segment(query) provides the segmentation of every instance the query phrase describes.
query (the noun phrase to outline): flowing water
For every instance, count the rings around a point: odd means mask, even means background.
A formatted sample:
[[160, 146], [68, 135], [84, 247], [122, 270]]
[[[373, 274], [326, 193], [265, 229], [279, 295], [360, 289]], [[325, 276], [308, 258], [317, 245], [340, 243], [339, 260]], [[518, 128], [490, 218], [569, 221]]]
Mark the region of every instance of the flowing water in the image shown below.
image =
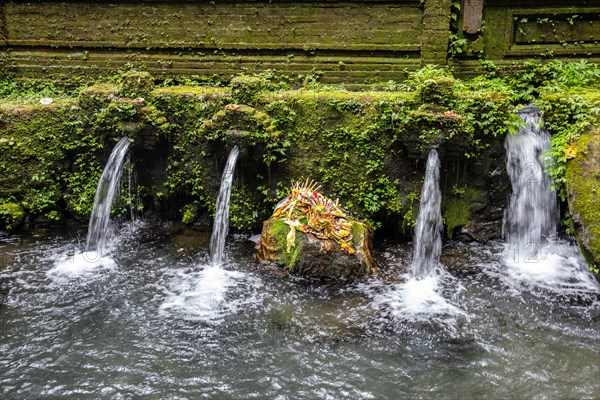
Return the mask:
[[213, 266], [218, 266], [222, 264], [226, 238], [228, 233], [229, 225], [229, 214], [230, 198], [233, 181], [233, 176], [237, 159], [239, 154], [239, 148], [236, 144], [230, 152], [222, 176], [220, 189], [216, 203], [216, 211], [210, 246], [211, 256], [211, 262]]
[[110, 233], [109, 227], [111, 207], [118, 191], [123, 171], [123, 167], [129, 146], [129, 141], [127, 137], [123, 137], [115, 146], [112, 151], [98, 183], [95, 195], [93, 209], [90, 217], [85, 248], [87, 252], [95, 252], [101, 255], [105, 249]]
[[558, 210], [556, 192], [552, 190], [552, 181], [544, 171], [546, 164], [543, 158], [549, 148], [550, 134], [540, 126], [541, 119], [540, 110], [531, 105], [524, 108], [519, 114], [526, 124], [520, 128], [519, 134], [513, 135], [507, 135], [505, 142], [507, 161], [507, 171], [511, 182], [512, 192], [505, 214], [504, 223], [504, 235], [509, 245], [524, 258], [531, 254], [535, 254], [542, 245], [556, 235], [556, 228], [558, 217]]
[[221, 317], [224, 312], [233, 310], [239, 306], [239, 301], [232, 301], [228, 297], [231, 288], [239, 285], [243, 275], [236, 271], [229, 268], [224, 268], [224, 259], [225, 245], [229, 227], [229, 213], [230, 199], [236, 162], [239, 154], [239, 148], [236, 144], [230, 152], [222, 176], [220, 189], [216, 203], [216, 212], [210, 242], [210, 264], [201, 263], [195, 269], [173, 270], [166, 290], [167, 295], [160, 307], [160, 312], [166, 314], [173, 313], [187, 319], [200, 319], [206, 322], [216, 323], [221, 322]]
[[395, 318], [413, 321], [428, 321], [435, 315], [443, 325], [453, 324], [456, 319], [465, 315], [458, 305], [454, 305], [449, 299], [462, 287], [445, 270], [440, 264], [440, 256], [442, 252], [442, 244], [441, 235], [443, 227], [443, 220], [441, 212], [441, 192], [439, 187], [440, 167], [440, 161], [436, 149], [431, 149], [427, 160], [424, 181], [421, 191], [419, 212], [416, 224], [414, 246], [412, 260], [408, 273], [401, 275], [402, 281], [388, 286], [377, 294], [374, 298], [374, 303], [379, 307], [387, 308]]
[[415, 229], [415, 241], [414, 254], [411, 269], [413, 277], [418, 278], [422, 278], [431, 275], [439, 262], [439, 258], [441, 254], [442, 246], [441, 234], [443, 227], [443, 221], [441, 211], [441, 192], [439, 187], [440, 167], [440, 163], [437, 151], [433, 148], [428, 155], [424, 184], [421, 191], [419, 212]]
[[[383, 276], [335, 286], [312, 280], [279, 277], [254, 262], [254, 244], [235, 234], [227, 246], [227, 257], [220, 274], [210, 274], [209, 235], [177, 225], [136, 221], [121, 229], [111, 252], [113, 264], [69, 277], [47, 275], [57, 261], [75, 253], [78, 235], [86, 227], [70, 227], [64, 230], [35, 230], [26, 236], [0, 235], [0, 399], [62, 398], [66, 399], [265, 398], [275, 399], [522, 398], [596, 398], [600, 391], [599, 370], [600, 314], [599, 287], [591, 285], [576, 295], [569, 291], [548, 291], [541, 297], [521, 287], [522, 280], [496, 274], [503, 266], [503, 243], [475, 244], [449, 243], [443, 253], [454, 255], [461, 265], [480, 267], [481, 272], [438, 281], [439, 294], [448, 300], [444, 310], [432, 306], [419, 311], [429, 317], [416, 319], [409, 311], [414, 305], [380, 301], [392, 285], [402, 284], [410, 268], [411, 245], [387, 246], [376, 251]], [[418, 286], [405, 288], [418, 294]]]
[[587, 270], [587, 265], [574, 244], [557, 237], [557, 225], [559, 217], [556, 192], [552, 190], [553, 183], [545, 171], [547, 163], [543, 156], [549, 148], [551, 136], [542, 126], [540, 110], [533, 105], [527, 105], [519, 114], [525, 123], [517, 135], [507, 135], [505, 142], [507, 158], [507, 171], [511, 182], [512, 192], [507, 209], [505, 211], [503, 231], [507, 242], [504, 254], [504, 267], [499, 273], [509, 275], [508, 279], [520, 281], [534, 291], [538, 289], [568, 291], [575, 293], [583, 291], [595, 282]]
[[[247, 398], [274, 399], [523, 398], [596, 398], [600, 390], [600, 329], [600, 286], [587, 270], [575, 245], [540, 228], [546, 244], [537, 256], [545, 261], [544, 270], [519, 268], [507, 262], [507, 244], [499, 242], [482, 244], [447, 243], [442, 262], [475, 273], [450, 275], [440, 264], [438, 162], [435, 152], [427, 167], [413, 259], [409, 245], [389, 245], [374, 252], [383, 275], [340, 285], [283, 276], [254, 261], [254, 243], [235, 234], [224, 258], [227, 223], [229, 193], [221, 194], [213, 236], [178, 225], [137, 221], [129, 222], [110, 244], [110, 255], [91, 261], [77, 251], [80, 227], [71, 226], [61, 230], [35, 230], [26, 236], [0, 234], [0, 398], [129, 399]], [[237, 152], [232, 151], [223, 175], [224, 185], [230, 187]]]

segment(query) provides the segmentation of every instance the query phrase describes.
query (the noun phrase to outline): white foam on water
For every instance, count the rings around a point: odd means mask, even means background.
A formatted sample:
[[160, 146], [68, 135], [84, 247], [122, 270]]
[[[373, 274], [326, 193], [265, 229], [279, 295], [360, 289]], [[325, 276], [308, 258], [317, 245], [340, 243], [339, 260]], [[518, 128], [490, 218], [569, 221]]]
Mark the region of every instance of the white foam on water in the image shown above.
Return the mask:
[[255, 284], [250, 276], [238, 271], [227, 270], [217, 265], [210, 265], [205, 267], [200, 271], [176, 271], [165, 289], [166, 297], [160, 307], [160, 313], [182, 315], [185, 319], [198, 320], [214, 323], [219, 323], [225, 315], [237, 312], [240, 307], [253, 301], [245, 289], [244, 294], [236, 293], [237, 298], [229, 296], [235, 287]]
[[64, 283], [71, 280], [79, 278], [84, 279], [91, 279], [100, 274], [116, 269], [117, 265], [111, 255], [115, 253], [121, 244], [137, 237], [138, 230], [146, 225], [141, 219], [124, 224], [117, 235], [111, 237], [104, 245], [103, 251], [82, 251], [78, 249], [72, 253], [74, 245], [70, 245], [61, 249], [51, 256], [53, 259], [57, 260], [52, 268], [46, 272], [46, 276], [57, 283]]
[[444, 288], [449, 282], [454, 282], [454, 288], [459, 287], [451, 276], [445, 272], [443, 267], [438, 263], [442, 249], [441, 233], [443, 228], [443, 221], [441, 213], [441, 192], [439, 188], [440, 164], [439, 158], [436, 150], [432, 149], [429, 154], [427, 162], [425, 179], [421, 192], [420, 208], [415, 231], [415, 237], [413, 257], [408, 273], [404, 275], [405, 281], [384, 289], [383, 293], [379, 293], [374, 296], [373, 306], [383, 311], [398, 320], [421, 321], [441, 323], [448, 326], [454, 331], [456, 316], [466, 315], [462, 310], [449, 302], [445, 297], [452, 293]]
[[112, 270], [116, 268], [116, 264], [114, 260], [106, 255], [102, 255], [94, 251], [88, 252], [78, 252], [70, 256], [63, 257], [55, 263], [54, 267], [46, 272], [47, 277], [58, 283], [70, 280], [76, 278], [89, 278], [102, 271]]
[[530, 249], [526, 257], [519, 257], [514, 247], [507, 245], [503, 255], [503, 263], [506, 267], [503, 276], [505, 282], [511, 286], [524, 285], [534, 288], [539, 288], [563, 294], [580, 293], [599, 293], [600, 285], [589, 270], [587, 265], [579, 250], [575, 245], [565, 241], [556, 241], [544, 245], [539, 249]]
[[[416, 278], [406, 273], [406, 281], [392, 285], [381, 293], [374, 295], [373, 306], [378, 309], [387, 309], [392, 317], [399, 320], [426, 321], [436, 316], [442, 319], [468, 315], [464, 311], [447, 300], [452, 291], [445, 288], [448, 284], [447, 280], [454, 280], [446, 273], [439, 273], [420, 278]], [[455, 282], [449, 282], [458, 291], [463, 288]]]

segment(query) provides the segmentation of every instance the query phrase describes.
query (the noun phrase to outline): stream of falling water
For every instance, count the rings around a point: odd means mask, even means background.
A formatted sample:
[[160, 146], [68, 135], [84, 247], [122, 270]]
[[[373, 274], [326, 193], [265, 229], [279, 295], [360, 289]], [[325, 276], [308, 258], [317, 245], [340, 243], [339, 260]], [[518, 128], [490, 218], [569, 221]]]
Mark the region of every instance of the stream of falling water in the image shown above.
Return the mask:
[[453, 278], [439, 263], [442, 247], [441, 235], [443, 227], [443, 220], [441, 212], [441, 201], [442, 195], [439, 187], [440, 169], [440, 160], [436, 150], [432, 148], [427, 159], [424, 182], [421, 190], [419, 212], [416, 224], [413, 255], [408, 274], [404, 275], [405, 281], [392, 286], [382, 293], [375, 296], [374, 307], [386, 309], [395, 318], [401, 320], [429, 320], [434, 316], [438, 316], [437, 320], [453, 329], [457, 316], [467, 316], [462, 310], [448, 301], [445, 297], [454, 294], [460, 287]]
[[198, 318], [208, 321], [218, 322], [226, 309], [230, 310], [236, 306], [235, 302], [227, 298], [227, 291], [244, 279], [245, 275], [237, 271], [223, 269], [225, 244], [229, 228], [229, 215], [230, 199], [236, 162], [239, 154], [239, 148], [236, 144], [230, 152], [222, 175], [220, 189], [216, 203], [216, 211], [210, 243], [210, 265], [202, 265], [202, 270], [182, 271], [173, 271], [174, 275], [168, 293], [168, 297], [161, 306], [162, 311], [176, 311], [184, 314], [186, 318]]
[[62, 255], [55, 263], [54, 267], [46, 273], [54, 279], [61, 280], [88, 276], [98, 269], [113, 269], [115, 265], [114, 261], [107, 254], [110, 240], [113, 235], [110, 219], [111, 207], [118, 193], [125, 162], [130, 143], [128, 137], [124, 137], [115, 145], [99, 180], [95, 194], [93, 208], [89, 220], [85, 251], [76, 250]]
[[85, 248], [86, 252], [95, 251], [101, 255], [103, 251], [110, 233], [109, 225], [111, 208], [116, 195], [119, 189], [125, 159], [130, 143], [128, 137], [124, 137], [114, 146], [107, 163], [99, 180], [95, 195], [93, 207], [89, 222], [86, 244]]
[[223, 262], [225, 243], [229, 228], [229, 215], [230, 199], [236, 162], [239, 154], [239, 148], [236, 144], [230, 152], [222, 176], [220, 188], [216, 203], [216, 211], [210, 245], [211, 259], [212, 266], [220, 266]]
[[414, 278], [423, 278], [432, 275], [439, 261], [442, 249], [442, 244], [441, 235], [443, 227], [443, 220], [441, 212], [441, 201], [442, 195], [439, 187], [440, 169], [440, 161], [436, 150], [432, 149], [428, 156], [425, 174], [425, 179], [421, 190], [419, 212], [415, 228], [414, 251], [411, 267], [411, 273]]
[[579, 293], [596, 292], [599, 288], [598, 282], [588, 270], [587, 266], [576, 245], [571, 242], [557, 237], [557, 225], [559, 217], [556, 192], [552, 189], [553, 183], [545, 171], [548, 161], [544, 157], [549, 148], [551, 136], [542, 126], [540, 109], [533, 105], [528, 105], [519, 112], [524, 124], [516, 135], [507, 135], [505, 142], [507, 161], [507, 170], [512, 188], [508, 206], [505, 211], [503, 232], [507, 242], [504, 257], [505, 271], [501, 271], [509, 284], [513, 287], [525, 285], [531, 288], [562, 293]]

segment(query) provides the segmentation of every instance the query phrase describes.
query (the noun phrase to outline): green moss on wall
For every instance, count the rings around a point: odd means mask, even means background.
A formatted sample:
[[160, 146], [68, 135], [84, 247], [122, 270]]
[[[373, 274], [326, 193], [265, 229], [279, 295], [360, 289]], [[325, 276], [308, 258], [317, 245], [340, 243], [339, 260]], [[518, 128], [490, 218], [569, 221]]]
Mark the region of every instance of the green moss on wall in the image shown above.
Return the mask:
[[539, 100], [539, 104], [544, 113], [544, 126], [552, 135], [551, 148], [549, 153], [554, 163], [549, 170], [550, 175], [554, 181], [563, 202], [567, 197], [566, 184], [567, 180], [566, 176], [567, 164], [569, 157], [569, 149], [577, 138], [600, 120], [600, 91], [591, 89], [583, 89], [579, 88], [559, 90], [551, 87], [543, 91]]
[[442, 213], [446, 230], [447, 237], [452, 238], [456, 228], [467, 225], [471, 218], [471, 208], [474, 203], [481, 199], [481, 194], [475, 189], [471, 187], [461, 188], [463, 187], [454, 187], [451, 193], [445, 193], [443, 197], [442, 206]]
[[600, 128], [594, 128], [576, 141], [572, 148], [573, 157], [567, 164], [566, 178], [568, 195], [568, 202], [576, 235], [584, 255], [589, 263], [597, 268], [600, 264], [600, 204], [598, 200], [600, 196]]
[[[166, 177], [164, 181], [159, 183], [162, 187], [156, 188], [161, 208], [167, 208], [166, 212], [173, 217], [184, 218], [187, 223], [191, 223], [199, 217], [204, 209], [214, 210], [214, 181], [218, 174], [210, 171], [215, 157], [214, 149], [208, 146], [206, 140], [199, 132], [205, 121], [213, 116], [215, 112], [231, 101], [229, 89], [208, 87], [184, 86], [175, 86], [155, 89], [151, 96], [152, 103], [157, 110], [165, 116], [168, 126], [165, 135], [168, 140], [168, 159], [165, 173]], [[193, 205], [195, 211], [193, 215], [188, 212]]]
[[[370, 221], [376, 228], [384, 225], [408, 235], [412, 232], [425, 157], [430, 148], [436, 147], [445, 160], [479, 156], [481, 150], [507, 132], [510, 124], [510, 102], [500, 85], [466, 84], [454, 79], [446, 70], [428, 68], [422, 73], [413, 75], [407, 85], [390, 85], [387, 91], [367, 91], [355, 92], [311, 82], [297, 90], [289, 90], [290, 82], [273, 75], [239, 77], [229, 88], [197, 86], [169, 86], [153, 88], [148, 83], [144, 99], [124, 97], [141, 94], [121, 90], [114, 84], [97, 84], [79, 91], [78, 102], [55, 102], [52, 106], [20, 105], [3, 114], [0, 131], [6, 142], [38, 141], [24, 146], [17, 153], [22, 162], [5, 161], [6, 169], [12, 163], [21, 174], [5, 185], [7, 193], [0, 199], [6, 203], [23, 203], [26, 213], [57, 215], [68, 213], [84, 219], [89, 213], [98, 176], [112, 146], [123, 135], [129, 135], [138, 154], [153, 151], [158, 157], [149, 159], [144, 167], [152, 171], [144, 191], [144, 206], [187, 222], [207, 222], [213, 212], [223, 166], [231, 146], [238, 143], [242, 147], [232, 197], [232, 227], [242, 230], [256, 230], [272, 211], [273, 205], [285, 195], [284, 189], [296, 181], [315, 180], [357, 218]], [[25, 168], [60, 172], [33, 184]], [[447, 220], [451, 230], [470, 218], [463, 214], [449, 213]], [[57, 140], [44, 147], [45, 135], [53, 135]], [[253, 106], [232, 104], [235, 100], [249, 102]], [[37, 198], [32, 190], [39, 187]]]
[[405, 144], [407, 153], [414, 157], [421, 159], [425, 158], [432, 148], [438, 149], [443, 154], [447, 147], [450, 147], [452, 152], [465, 153], [470, 147], [472, 143], [474, 131], [473, 127], [468, 120], [455, 112], [428, 105], [424, 105], [418, 109], [407, 112], [398, 131], [399, 140]]
[[0, 203], [18, 203], [27, 215], [53, 220], [69, 215], [86, 220], [91, 212], [97, 182], [111, 149], [121, 136], [128, 135], [134, 141], [144, 142], [145, 147], [157, 137], [166, 135], [169, 128], [165, 117], [153, 106], [146, 101], [117, 97], [115, 85], [99, 84], [81, 90], [78, 100], [55, 91], [51, 104], [14, 104], [15, 95], [11, 94], [9, 101], [1, 103], [2, 117], [0, 124]]
[[[5, 116], [0, 127], [0, 202], [12, 202], [20, 204], [28, 214], [43, 215], [55, 220], [65, 205], [75, 207], [85, 200], [86, 186], [80, 181], [91, 179], [88, 175], [99, 164], [93, 158], [96, 140], [91, 138], [82, 131], [81, 115], [77, 109], [53, 106], [18, 108], [5, 111]], [[77, 167], [68, 161], [74, 157]], [[93, 190], [91, 196], [90, 205], [93, 200]]]
[[271, 116], [273, 123], [282, 134], [281, 154], [274, 165], [285, 187], [297, 180], [314, 179], [325, 185], [324, 191], [342, 199], [345, 208], [364, 218], [372, 219], [377, 213], [396, 212], [402, 210], [402, 193], [398, 191], [400, 184], [384, 173], [387, 160], [398, 154], [399, 150], [395, 143], [394, 123], [399, 123], [399, 117], [410, 104], [411, 96], [370, 93], [327, 92], [300, 90], [296, 96], [291, 92], [285, 92], [269, 98], [263, 98], [264, 111]]

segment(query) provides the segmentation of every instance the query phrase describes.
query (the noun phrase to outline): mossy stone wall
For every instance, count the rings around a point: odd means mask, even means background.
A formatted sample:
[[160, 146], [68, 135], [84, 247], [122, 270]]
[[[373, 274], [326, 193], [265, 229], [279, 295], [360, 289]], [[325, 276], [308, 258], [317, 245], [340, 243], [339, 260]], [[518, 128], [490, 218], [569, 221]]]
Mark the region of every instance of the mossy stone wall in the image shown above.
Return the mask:
[[[452, 90], [441, 96], [425, 97], [416, 92], [390, 91], [352, 92], [320, 85], [294, 90], [270, 90], [268, 85], [261, 89], [240, 91], [242, 78], [231, 87], [167, 86], [149, 90], [141, 79], [146, 98], [122, 96], [140, 94], [128, 83], [135, 74], [128, 74], [127, 92], [112, 84], [93, 85], [82, 91], [78, 98], [55, 98], [51, 105], [6, 103], [1, 105], [0, 133], [2, 184], [0, 195], [4, 227], [14, 228], [18, 223], [72, 216], [86, 220], [91, 209], [96, 184], [111, 149], [119, 138], [126, 135], [132, 140], [131, 159], [138, 176], [139, 185], [132, 198], [124, 198], [114, 209], [118, 215], [133, 203], [139, 213], [157, 213], [164, 217], [209, 225], [219, 188], [221, 174], [229, 151], [235, 143], [241, 146], [231, 204], [231, 224], [235, 230], [256, 231], [269, 216], [276, 202], [287, 195], [287, 187], [299, 180], [314, 179], [323, 185], [323, 192], [340, 201], [355, 217], [371, 222], [375, 227], [408, 236], [412, 233], [417, 214], [427, 147], [438, 146], [443, 161], [442, 190], [447, 197], [478, 204], [468, 216], [455, 214], [451, 200], [445, 210], [449, 236], [457, 234], [462, 226], [473, 220], [496, 220], [502, 217], [484, 210], [501, 207], [504, 199], [488, 196], [491, 177], [485, 173], [503, 167], [503, 156], [495, 151], [503, 139], [494, 132], [503, 131], [510, 115], [510, 108], [506, 98], [492, 90]], [[482, 112], [493, 121], [493, 125], [481, 126]], [[473, 99], [487, 99], [479, 108], [471, 106]], [[251, 104], [231, 104], [240, 95]]]
[[508, 65], [527, 57], [600, 59], [600, 7], [592, 1], [497, 0], [484, 2], [478, 26], [468, 32], [462, 29], [463, 16], [473, 14], [474, 1], [428, 0], [355, 0], [316, 2], [302, 1], [172, 1], [30, 1], [0, 1], [0, 64], [2, 71], [31, 76], [94, 75], [109, 73], [128, 64], [146, 68], [155, 76], [191, 75], [229, 79], [237, 74], [272, 69], [303, 76], [319, 72], [322, 82], [360, 84], [404, 79], [407, 70], [414, 70], [425, 64], [454, 64], [459, 72], [467, 73], [480, 70], [479, 57]]
[[573, 158], [568, 162], [566, 176], [567, 180], [568, 202], [571, 213], [573, 226], [581, 249], [589, 263], [597, 268], [600, 264], [600, 139], [600, 129], [596, 127], [581, 136], [573, 146]]
[[[600, 4], [594, 1], [580, 0], [569, 1], [565, 0], [544, 1], [540, 0], [487, 0], [483, 2], [483, 7], [479, 9], [478, 1], [461, 1], [462, 7], [454, 24], [456, 36], [452, 37], [449, 44], [451, 61], [462, 74], [466, 74], [480, 71], [479, 58], [492, 60], [498, 65], [514, 68], [525, 59], [537, 58], [541, 61], [553, 59], [569, 59], [578, 60], [583, 58], [596, 62], [600, 61]], [[474, 28], [472, 16], [465, 17], [471, 11], [481, 14], [477, 17], [482, 22]]]
[[[373, 86], [371, 91], [352, 91], [313, 82], [292, 91], [289, 82], [263, 76], [238, 76], [229, 87], [162, 85], [154, 89], [152, 75], [130, 71], [118, 84], [102, 83], [83, 88], [77, 98], [59, 94], [48, 104], [39, 104], [40, 94], [25, 90], [20, 99], [16, 90], [0, 107], [0, 226], [9, 228], [72, 217], [87, 220], [91, 211], [97, 180], [112, 148], [122, 135], [130, 137], [132, 170], [137, 171], [138, 188], [124, 195], [112, 211], [119, 216], [134, 206], [139, 213], [207, 225], [211, 223], [222, 171], [230, 149], [236, 143], [242, 148], [237, 167], [231, 205], [231, 225], [236, 230], [256, 232], [271, 213], [276, 202], [287, 195], [287, 188], [296, 181], [316, 180], [328, 196], [338, 199], [353, 216], [371, 223], [378, 231], [410, 237], [414, 228], [427, 153], [430, 147], [436, 147], [442, 159], [441, 184], [446, 235], [485, 241], [500, 236], [503, 213], [510, 188], [505, 172], [504, 137], [516, 123], [510, 98], [515, 93], [498, 82], [477, 80], [470, 82], [456, 80], [443, 69], [427, 67], [413, 74], [402, 88]], [[588, 130], [597, 124], [599, 91], [586, 88], [562, 89], [550, 84], [539, 91], [537, 102], [545, 113], [545, 125], [554, 135], [552, 154], [556, 164], [552, 168], [561, 196], [565, 187], [575, 231], [590, 262], [597, 263], [595, 198], [597, 130]], [[577, 72], [582, 63], [564, 66], [577, 78]], [[5, 81], [5, 85], [19, 85], [16, 81]]]
[[[291, 2], [287, 1], [185, 1], [139, 1], [101, 1], [39, 2], [9, 1], [0, 3], [2, 41], [0, 51], [4, 50], [6, 66], [17, 73], [30, 75], [71, 73], [96, 74], [116, 69], [128, 63], [145, 66], [155, 75], [218, 75], [229, 78], [239, 73], [271, 69], [306, 75], [315, 69], [326, 72], [325, 80], [355, 82], [370, 79], [382, 80], [403, 78], [405, 68], [414, 69], [420, 65], [423, 10], [429, 8], [416, 0], [387, 1], [370, 1]], [[440, 54], [445, 54], [445, 43], [437, 43]], [[429, 0], [430, 4], [444, 3], [449, 0]], [[438, 32], [443, 39], [446, 32]]]

